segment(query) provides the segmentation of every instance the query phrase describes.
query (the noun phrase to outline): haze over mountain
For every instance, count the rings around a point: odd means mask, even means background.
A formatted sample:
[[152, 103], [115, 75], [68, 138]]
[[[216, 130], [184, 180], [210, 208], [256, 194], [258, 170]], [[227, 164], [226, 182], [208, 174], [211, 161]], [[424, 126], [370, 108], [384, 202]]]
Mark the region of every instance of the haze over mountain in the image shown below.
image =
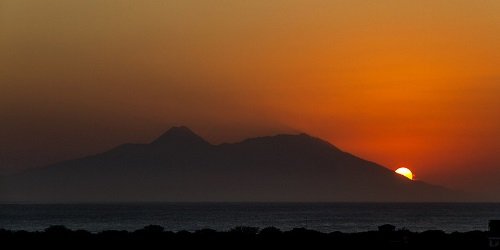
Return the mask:
[[286, 134], [248, 139], [237, 143], [214, 145], [209, 143], [186, 127], [173, 127], [149, 144], [124, 144], [103, 153], [79, 159], [67, 161], [15, 175], [2, 178], [0, 182], [0, 201], [57, 202], [142, 201], [447, 201], [464, 199], [462, 194], [419, 181], [411, 181], [378, 164], [364, 160], [340, 150], [326, 141], [304, 134]]

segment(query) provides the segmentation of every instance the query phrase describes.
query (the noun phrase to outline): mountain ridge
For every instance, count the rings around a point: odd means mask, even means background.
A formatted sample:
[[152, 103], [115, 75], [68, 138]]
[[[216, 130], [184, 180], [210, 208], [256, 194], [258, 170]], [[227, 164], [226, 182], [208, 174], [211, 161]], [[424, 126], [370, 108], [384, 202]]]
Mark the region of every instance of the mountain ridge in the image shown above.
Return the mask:
[[0, 200], [79, 201], [436, 201], [459, 200], [461, 195], [450, 190], [418, 181], [411, 181], [376, 163], [368, 161], [341, 150], [327, 141], [303, 133], [297, 134], [282, 134], [252, 138], [233, 143], [211, 144], [185, 126], [172, 127], [150, 143], [142, 144], [123, 144], [103, 153], [58, 163], [33, 171], [9, 177], [2, 181], [0, 193]]

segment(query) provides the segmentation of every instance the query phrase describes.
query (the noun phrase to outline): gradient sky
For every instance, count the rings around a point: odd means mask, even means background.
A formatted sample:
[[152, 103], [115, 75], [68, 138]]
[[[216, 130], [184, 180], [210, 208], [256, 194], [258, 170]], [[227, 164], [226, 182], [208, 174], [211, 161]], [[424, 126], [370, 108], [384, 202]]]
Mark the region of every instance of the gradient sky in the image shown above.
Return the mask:
[[325, 139], [344, 150], [394, 169], [405, 166], [413, 170], [417, 179], [461, 189], [492, 192], [500, 192], [500, 97], [500, 1], [368, 1], [233, 1], [218, 1], [46, 0], [2, 0], [0, 4], [0, 172], [8, 172], [99, 152], [125, 142], [148, 142], [172, 125], [186, 125], [214, 143], [239, 140], [251, 136], [302, 131]]

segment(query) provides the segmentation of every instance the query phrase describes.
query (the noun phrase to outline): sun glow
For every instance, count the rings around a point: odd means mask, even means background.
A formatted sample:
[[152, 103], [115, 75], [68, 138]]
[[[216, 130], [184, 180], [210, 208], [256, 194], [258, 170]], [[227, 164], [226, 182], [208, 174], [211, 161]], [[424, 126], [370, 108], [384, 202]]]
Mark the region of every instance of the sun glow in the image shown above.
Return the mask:
[[408, 168], [400, 167], [402, 168], [398, 168], [395, 172], [406, 177], [411, 180], [413, 180], [413, 173]]

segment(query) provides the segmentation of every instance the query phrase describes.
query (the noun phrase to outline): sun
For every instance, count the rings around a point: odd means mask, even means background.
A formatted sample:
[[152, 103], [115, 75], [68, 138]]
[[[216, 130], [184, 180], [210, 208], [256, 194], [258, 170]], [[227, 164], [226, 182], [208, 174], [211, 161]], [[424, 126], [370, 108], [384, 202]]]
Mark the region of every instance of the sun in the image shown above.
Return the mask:
[[395, 172], [406, 177], [411, 180], [413, 180], [413, 174], [410, 169], [403, 167], [396, 169]]

